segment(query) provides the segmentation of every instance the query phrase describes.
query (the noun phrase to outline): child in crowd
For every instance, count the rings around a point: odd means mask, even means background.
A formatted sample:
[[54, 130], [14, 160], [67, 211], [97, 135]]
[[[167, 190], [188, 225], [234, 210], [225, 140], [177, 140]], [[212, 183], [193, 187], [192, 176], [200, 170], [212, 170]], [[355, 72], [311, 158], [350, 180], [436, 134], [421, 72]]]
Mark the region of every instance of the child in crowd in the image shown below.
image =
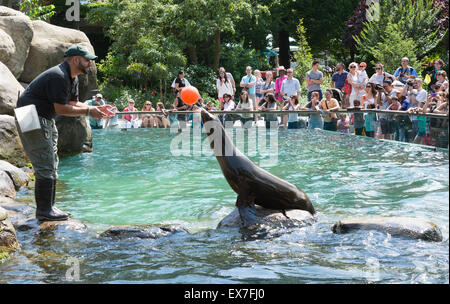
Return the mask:
[[[365, 132], [367, 137], [374, 137], [376, 128], [376, 113], [364, 113], [363, 116], [365, 122], [364, 126]], [[375, 109], [375, 104], [368, 104], [367, 109]]]
[[[359, 135], [362, 136], [364, 132], [364, 124], [365, 124], [364, 120], [363, 113], [354, 113], [353, 116], [353, 123], [355, 131], [355, 135]], [[361, 104], [360, 100], [354, 100], [354, 107], [357, 108], [361, 109]]]
[[346, 114], [339, 114], [339, 119], [337, 123], [337, 131], [341, 132], [342, 133], [349, 134], [349, 131], [350, 125]]

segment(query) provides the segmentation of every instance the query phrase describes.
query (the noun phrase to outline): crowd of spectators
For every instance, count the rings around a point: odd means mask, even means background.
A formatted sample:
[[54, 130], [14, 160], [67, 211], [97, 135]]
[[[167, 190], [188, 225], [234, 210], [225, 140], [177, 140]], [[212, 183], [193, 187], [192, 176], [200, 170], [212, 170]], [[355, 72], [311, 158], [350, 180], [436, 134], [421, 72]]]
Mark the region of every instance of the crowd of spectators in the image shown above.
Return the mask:
[[[206, 105], [202, 98], [194, 105], [186, 105], [180, 97], [181, 90], [190, 84], [183, 71], [179, 72], [172, 85], [174, 99], [168, 112], [162, 102], [157, 103], [156, 110], [164, 114], [127, 114], [110, 120], [102, 126], [132, 128], [145, 127], [166, 128], [176, 124], [182, 129], [191, 120], [193, 125], [202, 127], [197, 114], [173, 114], [179, 111], [194, 111], [202, 107], [211, 111], [218, 110], [231, 111], [236, 110], [250, 112], [237, 114], [222, 114], [218, 117], [223, 123], [240, 121], [242, 126], [250, 127], [262, 119], [267, 128], [278, 128], [297, 129], [303, 127], [310, 129], [321, 129], [377, 138], [448, 147], [448, 119], [424, 117], [410, 114], [427, 113], [448, 114], [448, 98], [449, 84], [442, 60], [435, 60], [433, 72], [429, 75], [428, 91], [424, 89], [424, 82], [406, 57], [401, 59], [400, 66], [391, 74], [385, 71], [382, 62], [375, 65], [375, 73], [369, 77], [366, 71], [367, 64], [353, 62], [348, 65], [348, 72], [343, 63], [338, 63], [332, 76], [330, 87], [322, 91], [324, 76], [320, 69], [320, 62], [314, 59], [311, 69], [304, 76], [307, 93], [307, 104], [300, 106], [301, 83], [294, 75], [294, 71], [281, 66], [272, 71], [252, 70], [251, 66], [246, 67], [244, 75], [237, 84], [232, 75], [222, 67], [218, 71], [216, 84], [217, 92], [217, 104], [209, 101]], [[394, 113], [358, 113], [358, 109], [376, 109], [390, 111]], [[135, 112], [139, 110], [134, 107], [134, 102], [131, 98], [123, 112]], [[141, 111], [150, 112], [155, 111], [151, 102], [146, 100]], [[104, 104], [101, 94], [96, 94], [90, 104]], [[301, 110], [316, 111], [305, 118], [297, 113], [288, 113]], [[102, 128], [101, 122], [90, 119], [91, 128]], [[261, 114], [249, 113], [253, 111], [269, 112], [274, 110], [287, 112], [280, 114], [265, 113]], [[346, 108], [348, 113], [334, 113]], [[238, 83], [241, 93], [236, 97]]]

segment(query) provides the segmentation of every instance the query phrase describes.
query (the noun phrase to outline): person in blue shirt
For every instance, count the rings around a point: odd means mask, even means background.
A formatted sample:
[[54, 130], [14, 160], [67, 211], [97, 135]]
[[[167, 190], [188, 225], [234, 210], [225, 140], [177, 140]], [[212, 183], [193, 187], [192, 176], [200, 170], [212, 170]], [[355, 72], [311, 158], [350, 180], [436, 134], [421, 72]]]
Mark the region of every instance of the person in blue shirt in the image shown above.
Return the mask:
[[249, 94], [249, 98], [252, 100], [254, 105], [255, 105], [256, 97], [255, 86], [256, 82], [256, 78], [252, 73], [252, 67], [247, 65], [246, 70], [246, 76], [242, 77], [240, 84], [240, 88], [241, 87], [247, 90]]
[[335, 72], [332, 76], [331, 88], [336, 88], [340, 90], [342, 90], [345, 84], [345, 82], [347, 78], [348, 72], [343, 68], [345, 68], [343, 63], [339, 63], [336, 67], [337, 72]]
[[397, 68], [394, 74], [395, 79], [405, 84], [408, 79], [409, 76], [412, 75], [418, 77], [418, 75], [414, 68], [409, 66], [408, 63], [409, 63], [409, 59], [407, 57], [403, 57], [401, 63], [401, 67]]

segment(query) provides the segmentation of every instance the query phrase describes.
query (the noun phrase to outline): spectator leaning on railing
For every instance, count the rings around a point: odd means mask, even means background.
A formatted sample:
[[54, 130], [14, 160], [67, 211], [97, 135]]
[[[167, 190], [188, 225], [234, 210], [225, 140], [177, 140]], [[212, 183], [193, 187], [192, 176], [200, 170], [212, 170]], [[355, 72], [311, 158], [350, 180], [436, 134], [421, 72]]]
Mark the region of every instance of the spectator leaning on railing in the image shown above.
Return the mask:
[[[428, 95], [426, 91], [422, 87], [422, 79], [416, 78], [415, 80], [409, 79], [406, 83], [405, 87], [402, 92], [402, 95], [406, 97], [409, 101], [409, 109], [412, 111], [411, 109], [423, 108], [425, 104]], [[410, 118], [412, 122], [412, 132], [408, 138], [415, 138], [418, 132], [418, 116], [411, 116]]]

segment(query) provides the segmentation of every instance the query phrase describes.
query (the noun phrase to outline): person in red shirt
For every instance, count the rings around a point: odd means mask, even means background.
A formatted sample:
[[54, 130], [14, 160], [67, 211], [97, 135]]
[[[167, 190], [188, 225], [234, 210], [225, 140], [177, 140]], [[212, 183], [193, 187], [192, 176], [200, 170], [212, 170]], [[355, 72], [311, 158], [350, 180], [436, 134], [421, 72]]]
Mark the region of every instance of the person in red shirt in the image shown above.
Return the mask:
[[[139, 128], [139, 124], [138, 122], [139, 116], [136, 114], [127, 114], [123, 116], [123, 118], [125, 121], [125, 128]], [[123, 112], [136, 112], [138, 111], [134, 106], [135, 103], [133, 99], [130, 99], [128, 102], [128, 107], [123, 110]]]

